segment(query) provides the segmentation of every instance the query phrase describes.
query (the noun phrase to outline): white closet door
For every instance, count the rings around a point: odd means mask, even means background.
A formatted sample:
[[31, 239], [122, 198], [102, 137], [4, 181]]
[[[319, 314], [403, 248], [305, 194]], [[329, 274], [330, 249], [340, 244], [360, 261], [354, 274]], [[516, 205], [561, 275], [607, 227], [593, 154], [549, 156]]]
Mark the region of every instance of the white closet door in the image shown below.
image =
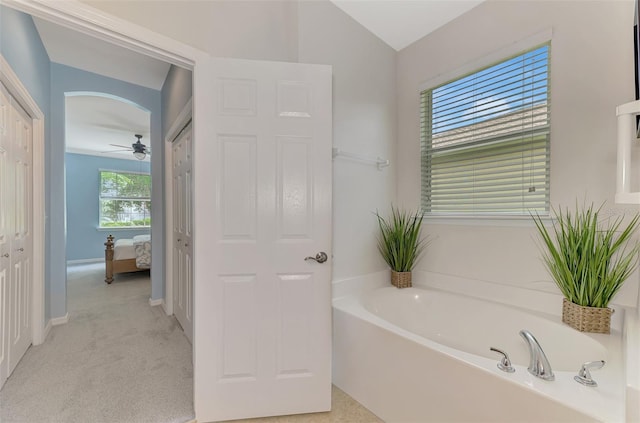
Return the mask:
[[9, 375], [9, 285], [11, 245], [10, 240], [10, 224], [13, 220], [12, 215], [13, 209], [10, 204], [9, 190], [12, 186], [12, 172], [10, 172], [10, 148], [11, 144], [9, 136], [10, 104], [10, 98], [3, 85], [0, 85], [0, 329], [1, 333], [0, 356], [0, 388]]
[[[195, 409], [198, 422], [325, 411], [331, 408], [331, 147], [332, 143], [331, 68], [327, 66], [220, 59], [212, 59], [194, 76], [209, 87], [194, 94], [194, 119], [212, 127], [213, 132], [204, 139], [195, 138], [194, 146], [196, 247], [195, 338]], [[322, 264], [306, 257], [327, 257]]]
[[173, 195], [173, 237], [174, 241], [173, 254], [173, 307], [175, 316], [182, 327], [187, 338], [192, 342], [193, 332], [193, 297], [192, 246], [192, 164], [192, 132], [190, 126], [184, 130], [173, 144], [172, 149]]
[[31, 313], [32, 293], [31, 295], [32, 280], [31, 271], [33, 250], [32, 246], [31, 215], [33, 209], [32, 204], [32, 127], [31, 120], [25, 111], [17, 104], [12, 104], [11, 112], [12, 152], [11, 167], [14, 175], [13, 180], [14, 188], [13, 215], [14, 219], [10, 253], [11, 273], [9, 287], [10, 303], [10, 350], [9, 363], [11, 373], [31, 344], [32, 330]]
[[4, 382], [14, 369], [32, 342], [32, 321], [31, 317], [32, 297], [32, 259], [33, 253], [31, 224], [32, 220], [32, 125], [30, 117], [10, 95], [3, 85], [0, 95], [0, 267], [0, 295], [2, 327], [2, 346], [0, 352], [0, 383]]

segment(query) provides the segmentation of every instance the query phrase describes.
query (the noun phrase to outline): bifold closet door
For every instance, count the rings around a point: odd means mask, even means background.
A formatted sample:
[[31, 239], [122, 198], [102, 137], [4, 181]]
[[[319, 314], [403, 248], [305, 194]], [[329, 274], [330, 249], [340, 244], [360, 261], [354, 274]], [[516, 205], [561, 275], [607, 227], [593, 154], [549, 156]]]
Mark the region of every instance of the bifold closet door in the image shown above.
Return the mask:
[[10, 98], [4, 86], [0, 84], [0, 329], [1, 333], [0, 358], [0, 387], [4, 384], [9, 375], [9, 293], [10, 253], [11, 247], [9, 222], [13, 220], [11, 216], [12, 208], [9, 203], [14, 200], [9, 198], [8, 191], [11, 185], [10, 180], [12, 174], [9, 170], [10, 158], [9, 124], [10, 114]]
[[0, 313], [2, 321], [2, 348], [0, 352], [0, 383], [4, 383], [14, 369], [32, 342], [31, 306], [32, 302], [32, 277], [31, 273], [33, 252], [31, 224], [32, 220], [32, 124], [29, 116], [8, 92], [3, 85], [1, 89], [0, 117], [1, 123], [0, 158], [0, 292], [2, 309]]
[[193, 283], [192, 260], [192, 173], [192, 133], [190, 124], [174, 142], [172, 148], [173, 198], [173, 238], [174, 242], [173, 255], [173, 306], [174, 314], [188, 339], [192, 343], [193, 329]]

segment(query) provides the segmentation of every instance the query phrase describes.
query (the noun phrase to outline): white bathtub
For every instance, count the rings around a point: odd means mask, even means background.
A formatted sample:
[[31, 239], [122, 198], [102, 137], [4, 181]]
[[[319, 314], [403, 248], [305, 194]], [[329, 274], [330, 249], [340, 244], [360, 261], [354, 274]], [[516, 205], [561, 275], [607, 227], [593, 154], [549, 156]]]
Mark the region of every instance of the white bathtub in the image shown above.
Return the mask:
[[[449, 421], [472, 422], [585, 422], [592, 421], [625, 422], [625, 386], [622, 360], [620, 331], [616, 329], [611, 335], [582, 334], [563, 324], [559, 316], [535, 311], [529, 311], [461, 295], [430, 289], [384, 287], [359, 295], [352, 295], [334, 299], [334, 383], [387, 422], [440, 422]], [[556, 376], [555, 381], [544, 381], [527, 373], [529, 354], [525, 341], [518, 335], [521, 328], [530, 330], [544, 349]], [[572, 379], [584, 361], [606, 360], [605, 368], [591, 372], [599, 387], [591, 388], [579, 384]], [[500, 355], [490, 351], [491, 346], [508, 352], [516, 369], [516, 373], [504, 373], [496, 367]], [[623, 311], [619, 310], [616, 318], [619, 323]]]

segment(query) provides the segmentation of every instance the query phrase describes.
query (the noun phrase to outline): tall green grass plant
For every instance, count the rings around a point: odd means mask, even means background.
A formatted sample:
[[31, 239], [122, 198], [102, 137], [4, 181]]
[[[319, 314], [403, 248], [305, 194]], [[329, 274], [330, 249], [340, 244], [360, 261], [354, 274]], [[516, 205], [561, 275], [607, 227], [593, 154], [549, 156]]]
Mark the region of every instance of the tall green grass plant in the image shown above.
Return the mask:
[[392, 206], [391, 211], [391, 215], [387, 220], [376, 211], [380, 231], [377, 246], [383, 258], [393, 271], [400, 272], [410, 272], [426, 246], [425, 240], [420, 237], [421, 227], [424, 213], [419, 212], [411, 213], [397, 209]]
[[598, 219], [602, 206], [596, 209], [591, 205], [581, 211], [577, 206], [573, 214], [567, 209], [564, 213], [562, 209], [554, 210], [555, 220], [552, 231], [547, 229], [539, 215], [532, 216], [542, 240], [543, 248], [543, 259], [549, 272], [564, 296], [573, 303], [583, 306], [605, 308], [622, 286], [625, 281], [637, 267], [640, 247], [637, 241], [631, 240], [640, 223], [640, 215], [635, 215], [626, 226], [622, 227], [624, 216], [618, 216], [604, 223]]

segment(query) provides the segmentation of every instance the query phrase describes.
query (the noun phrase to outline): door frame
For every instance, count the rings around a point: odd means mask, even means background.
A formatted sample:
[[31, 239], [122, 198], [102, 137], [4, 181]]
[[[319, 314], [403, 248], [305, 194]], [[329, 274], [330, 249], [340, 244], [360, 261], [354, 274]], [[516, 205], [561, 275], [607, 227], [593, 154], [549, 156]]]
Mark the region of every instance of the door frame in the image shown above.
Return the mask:
[[[193, 92], [206, 92], [207, 85], [205, 76], [199, 73], [209, 57], [207, 53], [125, 20], [104, 13], [80, 2], [51, 2], [47, 0], [2, 0], [3, 5], [11, 8], [130, 50], [160, 60], [191, 70], [193, 74]], [[38, 120], [34, 121], [34, 143], [39, 146], [38, 152], [34, 151], [34, 210], [34, 254], [39, 266], [38, 283], [34, 290], [34, 303], [41, 305], [33, 310], [40, 313], [34, 321], [34, 341], [44, 342], [44, 257], [45, 249], [44, 226], [44, 116], [35, 103], [30, 101], [35, 108], [26, 107], [40, 112]], [[206, 116], [211, 113], [206, 96], [193, 94], [193, 121], [194, 151], [198, 140], [210, 139], [213, 134], [212, 128], [206, 124]], [[194, 277], [194, 296], [198, 289], [198, 284], [206, 280], [207, 270], [206, 263], [200, 263], [195, 256], [193, 263]], [[197, 404], [204, 402], [205, 398], [199, 398], [194, 382], [194, 408], [197, 418]], [[194, 250], [198, 250], [200, 246], [206, 247], [206, 239], [194, 237]], [[204, 227], [208, 225], [206, 219], [199, 219], [198, 214], [194, 213], [194, 230], [202, 222]], [[193, 360], [195, 372], [196, 362], [196, 340], [194, 336]], [[170, 284], [165, 283], [165, 295]], [[197, 166], [194, 162], [194, 178]]]
[[33, 211], [31, 224], [33, 241], [32, 248], [32, 308], [31, 312], [32, 324], [31, 342], [35, 345], [43, 344], [46, 334], [44, 318], [45, 314], [44, 293], [44, 283], [45, 227], [44, 158], [44, 122], [45, 116], [11, 67], [2, 55], [0, 55], [0, 80], [7, 88], [9, 92], [20, 104], [31, 118], [32, 124], [32, 181]]
[[173, 201], [173, 142], [180, 134], [186, 125], [192, 118], [192, 107], [193, 97], [185, 105], [170, 127], [164, 140], [165, 144], [165, 228], [165, 279], [166, 283], [163, 307], [167, 315], [173, 315], [173, 280], [169, 280], [173, 274], [173, 247], [174, 243], [173, 234], [173, 209], [172, 205]]

